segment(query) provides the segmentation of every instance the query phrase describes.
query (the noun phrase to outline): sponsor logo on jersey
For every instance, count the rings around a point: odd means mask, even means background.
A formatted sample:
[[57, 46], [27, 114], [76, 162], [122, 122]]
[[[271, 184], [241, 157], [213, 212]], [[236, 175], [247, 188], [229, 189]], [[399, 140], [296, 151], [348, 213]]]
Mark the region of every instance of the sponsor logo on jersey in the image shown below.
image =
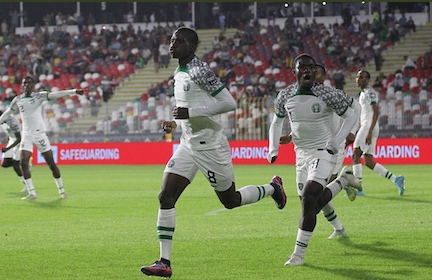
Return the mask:
[[298, 189], [301, 191], [302, 191], [304, 187], [303, 183], [299, 183], [298, 185]]
[[211, 85], [215, 85], [217, 83], [217, 79], [215, 78], [210, 78], [209, 80], [208, 78], [208, 83]]

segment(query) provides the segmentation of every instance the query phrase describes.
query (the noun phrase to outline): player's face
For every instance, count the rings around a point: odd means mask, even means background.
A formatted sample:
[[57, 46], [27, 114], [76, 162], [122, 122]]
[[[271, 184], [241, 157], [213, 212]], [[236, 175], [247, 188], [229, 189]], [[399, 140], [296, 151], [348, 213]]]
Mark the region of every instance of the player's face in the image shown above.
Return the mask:
[[171, 55], [173, 58], [177, 58], [181, 60], [186, 58], [190, 56], [192, 51], [190, 50], [192, 49], [190, 45], [187, 41], [184, 35], [180, 32], [176, 31], [171, 38], [170, 42], [170, 46], [169, 50]]
[[364, 72], [359, 71], [356, 76], [356, 82], [358, 87], [362, 88], [362, 89], [366, 87], [369, 81], [368, 80], [366, 76], [366, 73]]
[[31, 93], [34, 87], [34, 81], [33, 83], [32, 79], [27, 78], [22, 81], [22, 88], [25, 93]]
[[315, 79], [316, 70], [315, 72], [316, 66], [314, 60], [308, 57], [304, 57], [299, 59], [296, 63], [295, 68], [293, 71], [299, 85], [301, 89], [310, 89], [312, 86]]
[[316, 67], [315, 81], [316, 81], [321, 84], [323, 84], [326, 78], [326, 74], [325, 74], [323, 69], [321, 68], [323, 67]]

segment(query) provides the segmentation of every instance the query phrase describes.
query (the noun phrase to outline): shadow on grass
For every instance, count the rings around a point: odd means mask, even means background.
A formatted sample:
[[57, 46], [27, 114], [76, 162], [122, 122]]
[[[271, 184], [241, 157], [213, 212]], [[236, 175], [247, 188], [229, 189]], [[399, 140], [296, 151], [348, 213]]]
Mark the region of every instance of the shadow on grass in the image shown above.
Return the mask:
[[[398, 278], [395, 276], [404, 276], [408, 278], [414, 277], [414, 271], [420, 268], [430, 268], [430, 264], [432, 263], [432, 255], [417, 254], [411, 251], [401, 250], [393, 248], [389, 248], [390, 245], [382, 241], [366, 244], [355, 244], [348, 238], [337, 240], [342, 244], [355, 250], [351, 253], [346, 254], [349, 258], [351, 262], [356, 262], [355, 257], [361, 255], [362, 258], [369, 254], [371, 259], [376, 259], [380, 258], [382, 259], [393, 260], [396, 262], [404, 262], [408, 264], [406, 267], [411, 267], [411, 270], [403, 269], [393, 271], [383, 268], [381, 272], [374, 270], [369, 270], [363, 266], [358, 270], [338, 268], [331, 269], [314, 265], [307, 265], [308, 267], [319, 270], [323, 270], [334, 274], [344, 276], [351, 279], [373, 279], [384, 280]], [[389, 277], [381, 276], [377, 276], [377, 274], [390, 274], [394, 276], [387, 276]]]
[[409, 195], [397, 196], [390, 196], [386, 197], [376, 196], [369, 196], [365, 195], [364, 197], [361, 197], [361, 199], [372, 199], [390, 201], [395, 201], [403, 203], [419, 203], [432, 204], [432, 201], [428, 200], [414, 199], [409, 197]]
[[54, 200], [46, 202], [41, 202], [37, 200], [38, 199], [27, 201], [30, 203], [36, 206], [43, 208], [57, 208], [62, 207], [62, 204], [64, 199], [59, 198]]
[[357, 279], [362, 280], [366, 279], [383, 280], [391, 280], [395, 279], [399, 276], [405, 275], [409, 280], [411, 273], [406, 270], [395, 271], [391, 273], [385, 269], [379, 272], [379, 274], [392, 274], [386, 277], [384, 276], [377, 276], [378, 272], [376, 271], [369, 271], [363, 267], [360, 269], [356, 269], [348, 268], [350, 269], [338, 268], [330, 269], [330, 268], [323, 266], [322, 267], [314, 265], [306, 264], [305, 266], [309, 268], [317, 270], [326, 272], [335, 275], [335, 279], [337, 279], [336, 274], [346, 279]]

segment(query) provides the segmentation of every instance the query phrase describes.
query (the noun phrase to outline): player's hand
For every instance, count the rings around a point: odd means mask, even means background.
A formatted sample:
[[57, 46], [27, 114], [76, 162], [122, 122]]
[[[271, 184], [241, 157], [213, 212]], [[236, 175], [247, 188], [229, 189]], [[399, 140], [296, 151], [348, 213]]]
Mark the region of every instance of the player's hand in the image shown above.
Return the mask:
[[76, 92], [75, 93], [79, 95], [83, 95], [84, 94], [84, 90], [82, 89], [76, 89]]
[[6, 147], [2, 147], [1, 151], [4, 153], [7, 152], [8, 149]]
[[170, 133], [177, 128], [177, 125], [175, 121], [163, 121], [162, 126], [163, 129], [165, 133]]
[[281, 136], [279, 142], [280, 145], [284, 144], [288, 144], [291, 143], [292, 139], [292, 135], [291, 134], [287, 135], [285, 134]]
[[351, 133], [346, 137], [346, 146], [347, 146], [353, 143], [355, 139], [355, 135]]
[[174, 107], [173, 110], [173, 117], [176, 119], [188, 119], [189, 117], [188, 108], [182, 107]]

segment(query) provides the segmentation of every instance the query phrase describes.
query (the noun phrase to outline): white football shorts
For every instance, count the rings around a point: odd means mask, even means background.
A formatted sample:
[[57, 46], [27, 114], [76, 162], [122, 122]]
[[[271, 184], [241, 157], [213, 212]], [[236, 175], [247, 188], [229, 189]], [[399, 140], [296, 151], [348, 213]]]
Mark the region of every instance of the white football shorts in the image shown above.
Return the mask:
[[297, 191], [299, 196], [302, 196], [303, 189], [307, 181], [311, 180], [319, 183], [324, 187], [327, 185], [327, 181], [331, 175], [334, 169], [335, 164], [338, 156], [329, 154], [326, 150], [315, 150], [304, 153], [296, 152], [296, 175]]
[[43, 153], [48, 151], [51, 150], [51, 147], [49, 139], [45, 132], [40, 132], [42, 133], [37, 133], [29, 135], [30, 134], [23, 134], [22, 137], [20, 146], [20, 150], [24, 150], [28, 151], [33, 152], [33, 145], [35, 145], [40, 153]]
[[231, 156], [231, 152], [228, 143], [224, 143], [219, 148], [208, 150], [203, 150], [197, 151], [189, 149], [186, 145], [180, 144], [166, 165], [164, 172], [173, 173], [185, 177], [192, 183], [199, 169], [201, 171], [215, 190], [221, 192], [225, 191], [231, 187], [235, 179]]
[[369, 128], [368, 126], [361, 126], [358, 132], [357, 132], [353, 146], [355, 148], [360, 148], [364, 155], [365, 154], [373, 155], [375, 151], [376, 145], [377, 140], [379, 135], [379, 127], [377, 123], [373, 129], [371, 143], [370, 145], [366, 143], [366, 138], [368, 134]]

